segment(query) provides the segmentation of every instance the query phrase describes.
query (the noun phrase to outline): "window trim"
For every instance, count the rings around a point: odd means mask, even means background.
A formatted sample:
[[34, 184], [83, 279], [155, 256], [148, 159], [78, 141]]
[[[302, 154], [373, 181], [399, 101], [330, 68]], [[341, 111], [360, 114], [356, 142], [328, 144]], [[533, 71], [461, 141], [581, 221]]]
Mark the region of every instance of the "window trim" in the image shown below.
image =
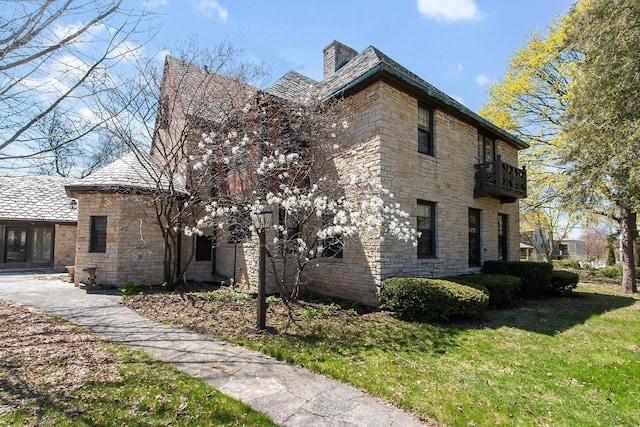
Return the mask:
[[90, 216], [89, 233], [89, 253], [106, 253], [107, 239], [107, 229], [108, 223], [107, 216]]
[[[430, 234], [428, 242], [428, 253], [421, 253], [420, 251], [421, 247], [420, 242], [424, 235], [418, 237], [418, 244], [416, 252], [418, 259], [431, 259], [436, 258], [436, 203], [426, 200], [418, 199], [416, 203], [416, 231], [423, 233], [423, 231], [428, 231]], [[429, 229], [422, 229], [418, 228], [420, 222], [419, 218], [425, 218], [417, 214], [418, 206], [428, 206], [430, 210]]]
[[[418, 151], [419, 153], [431, 156], [435, 156], [434, 121], [434, 112], [433, 110], [420, 105], [418, 107], [417, 134], [418, 141]], [[420, 122], [420, 110], [426, 111], [428, 115], [428, 121], [429, 119], [428, 128], [423, 127]], [[423, 150], [420, 141], [420, 137], [421, 131], [427, 133], [428, 137], [427, 144], [427, 148]]]

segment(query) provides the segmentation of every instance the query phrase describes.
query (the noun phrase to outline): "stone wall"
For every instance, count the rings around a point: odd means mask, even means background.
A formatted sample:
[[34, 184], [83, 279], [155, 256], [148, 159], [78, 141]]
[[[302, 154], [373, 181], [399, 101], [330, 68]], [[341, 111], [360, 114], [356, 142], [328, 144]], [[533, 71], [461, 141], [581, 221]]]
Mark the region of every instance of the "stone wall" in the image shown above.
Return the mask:
[[[481, 209], [481, 262], [498, 258], [498, 214], [508, 214], [508, 255], [511, 260], [519, 260], [519, 220], [517, 203], [503, 204], [493, 198], [474, 198], [474, 166], [478, 161], [478, 129], [440, 110], [434, 110], [435, 156], [418, 153], [417, 140], [417, 99], [383, 82], [378, 82], [349, 98], [353, 113], [350, 122], [354, 138], [360, 145], [358, 153], [359, 161], [364, 161], [372, 179], [376, 179], [394, 194], [394, 199], [410, 217], [415, 227], [417, 199], [436, 202], [436, 257], [429, 259], [418, 259], [416, 247], [389, 237], [381, 243], [375, 234], [363, 235], [346, 245], [343, 259], [315, 259], [308, 271], [311, 287], [321, 292], [371, 304], [377, 304], [377, 287], [382, 279], [395, 276], [440, 277], [475, 272], [481, 269], [469, 267], [468, 208]], [[517, 165], [517, 151], [502, 141], [497, 141], [497, 151], [507, 163]], [[348, 158], [346, 162], [336, 161], [336, 170], [343, 174], [349, 172]], [[356, 200], [358, 195], [350, 194]]]
[[[78, 222], [76, 246], [76, 282], [84, 280], [88, 277], [81, 269], [91, 266], [97, 266], [97, 285], [120, 286], [126, 282], [143, 283], [158, 285], [164, 282], [163, 262], [164, 244], [161, 232], [156, 222], [154, 209], [148, 197], [122, 194], [84, 193], [78, 196]], [[107, 216], [107, 238], [106, 251], [102, 253], [89, 252], [90, 216]], [[201, 277], [210, 274], [210, 263], [192, 263], [186, 275], [188, 279]], [[186, 248], [191, 248], [191, 239], [184, 236], [182, 245]], [[183, 257], [187, 255], [188, 251], [183, 251]]]
[[54, 261], [53, 268], [59, 270], [64, 270], [66, 266], [72, 266], [75, 262], [76, 240], [76, 234], [77, 226], [74, 224], [55, 224]]

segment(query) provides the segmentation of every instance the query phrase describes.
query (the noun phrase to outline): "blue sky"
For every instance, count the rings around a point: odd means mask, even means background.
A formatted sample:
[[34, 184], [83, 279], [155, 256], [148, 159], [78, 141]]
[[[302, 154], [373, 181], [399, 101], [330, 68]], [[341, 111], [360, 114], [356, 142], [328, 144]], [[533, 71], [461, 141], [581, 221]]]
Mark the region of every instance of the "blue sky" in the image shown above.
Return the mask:
[[524, 44], [527, 35], [537, 30], [545, 31], [550, 21], [568, 10], [574, 0], [367, 0], [295, 0], [142, 0], [148, 8], [158, 14], [158, 34], [153, 44], [170, 48], [176, 42], [194, 36], [200, 47], [214, 46], [225, 40], [242, 50], [245, 59], [266, 65], [273, 81], [292, 69], [319, 81], [322, 77], [322, 49], [335, 39], [360, 52], [371, 44], [433, 85], [476, 111], [483, 105], [489, 84], [503, 76], [507, 70], [507, 60], [514, 50]]

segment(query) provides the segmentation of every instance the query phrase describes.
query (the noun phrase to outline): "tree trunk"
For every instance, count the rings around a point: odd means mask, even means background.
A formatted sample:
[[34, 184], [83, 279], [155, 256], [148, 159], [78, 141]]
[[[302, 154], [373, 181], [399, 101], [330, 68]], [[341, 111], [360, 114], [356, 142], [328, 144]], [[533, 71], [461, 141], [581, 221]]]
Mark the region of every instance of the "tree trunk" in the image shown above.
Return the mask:
[[633, 233], [632, 215], [628, 208], [621, 206], [620, 209], [620, 226], [621, 234], [620, 257], [622, 268], [622, 289], [624, 293], [637, 293], [637, 288], [634, 270]]

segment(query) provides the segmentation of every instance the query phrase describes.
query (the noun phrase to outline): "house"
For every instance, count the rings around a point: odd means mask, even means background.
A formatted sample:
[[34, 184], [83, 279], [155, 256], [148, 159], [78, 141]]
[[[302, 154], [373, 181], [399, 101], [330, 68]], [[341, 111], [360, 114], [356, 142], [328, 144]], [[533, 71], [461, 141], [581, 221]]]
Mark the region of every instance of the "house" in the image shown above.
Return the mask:
[[[335, 40], [324, 49], [324, 78], [319, 83], [292, 70], [265, 90], [258, 90], [238, 81], [218, 76], [205, 69], [170, 58], [166, 61], [154, 142], [150, 158], [167, 160], [170, 153], [183, 152], [183, 157], [171, 161], [173, 171], [182, 173], [187, 186], [196, 184], [188, 176], [192, 166], [188, 147], [197, 143], [203, 132], [215, 128], [220, 118], [265, 95], [284, 102], [303, 103], [311, 93], [324, 99], [341, 98], [348, 104], [350, 136], [366, 156], [368, 170], [373, 180], [394, 193], [396, 202], [408, 213], [420, 234], [417, 247], [388, 239], [373, 239], [364, 234], [340, 249], [340, 256], [322, 257], [306, 270], [308, 287], [320, 292], [376, 305], [378, 284], [387, 277], [402, 276], [442, 277], [479, 271], [486, 260], [518, 260], [520, 256], [518, 199], [526, 197], [526, 170], [518, 168], [518, 150], [526, 148], [526, 144], [481, 117], [397, 63], [373, 46], [359, 52]], [[131, 182], [121, 186], [106, 179], [114, 174], [113, 165], [104, 172], [67, 187], [69, 194], [78, 198], [78, 239], [76, 264], [99, 266], [98, 279], [115, 285], [143, 279], [149, 282], [162, 281], [157, 266], [162, 261], [160, 251], [153, 251], [165, 243], [146, 226], [145, 209], [132, 207], [129, 198]], [[250, 236], [243, 241], [217, 238], [217, 230], [210, 229], [202, 236], [188, 238], [190, 277], [226, 277], [252, 289], [257, 281], [257, 236]], [[349, 167], [349, 158], [332, 165], [336, 174], [345, 173]], [[241, 96], [232, 99], [224, 98], [231, 84]], [[272, 292], [275, 288], [272, 281], [266, 284]], [[123, 172], [131, 171], [121, 164], [118, 168]], [[91, 249], [96, 244], [100, 252]]]
[[69, 183], [70, 179], [49, 176], [0, 174], [0, 269], [21, 269], [52, 268], [64, 271], [66, 265], [74, 265], [77, 215], [76, 202], [65, 194], [65, 184]]
[[162, 215], [168, 211], [158, 210], [160, 206], [179, 204], [186, 191], [181, 176], [171, 176], [147, 154], [140, 152], [131, 152], [107, 166], [82, 179], [69, 182], [66, 187], [67, 194], [78, 201], [77, 237], [75, 262], [76, 270], [75, 283], [86, 282], [89, 276], [80, 272], [88, 268], [97, 268], [95, 281], [99, 285], [120, 286], [128, 282], [136, 283], [161, 284], [166, 280], [164, 258], [166, 254], [165, 248], [170, 247], [170, 252], [191, 268], [184, 270], [186, 277], [199, 280], [211, 280], [210, 258], [204, 263], [190, 260], [195, 254], [195, 238], [182, 237], [178, 229], [175, 234], [178, 238], [171, 240], [161, 233], [158, 221], [165, 221]]

